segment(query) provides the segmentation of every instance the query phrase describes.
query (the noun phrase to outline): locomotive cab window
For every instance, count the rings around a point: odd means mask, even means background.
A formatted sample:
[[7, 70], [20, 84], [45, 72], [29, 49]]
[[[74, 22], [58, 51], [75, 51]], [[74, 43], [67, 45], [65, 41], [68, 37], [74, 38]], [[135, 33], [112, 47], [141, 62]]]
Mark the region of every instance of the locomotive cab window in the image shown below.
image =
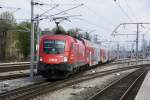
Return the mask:
[[65, 47], [65, 41], [61, 40], [45, 40], [43, 46], [44, 52], [48, 54], [60, 54], [64, 53]]

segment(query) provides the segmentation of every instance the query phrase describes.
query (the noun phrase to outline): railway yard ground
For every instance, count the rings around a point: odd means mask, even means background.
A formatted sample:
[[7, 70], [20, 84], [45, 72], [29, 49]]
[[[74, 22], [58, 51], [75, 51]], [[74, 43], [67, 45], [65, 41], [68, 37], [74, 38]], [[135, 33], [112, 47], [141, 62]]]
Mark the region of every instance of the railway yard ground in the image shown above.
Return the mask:
[[44, 99], [42, 100], [50, 100], [48, 99], [53, 100], [82, 100], [86, 99], [85, 100], [92, 95], [101, 89], [102, 89], [108, 85], [112, 82], [121, 78], [132, 72], [137, 69], [131, 69], [133, 70], [118, 72], [120, 73], [114, 73], [110, 75], [102, 76], [104, 77], [97, 78], [84, 82], [79, 83], [74, 85], [72, 85], [63, 89], [56, 91], [55, 92], [46, 94], [38, 97], [32, 100]]
[[[135, 67], [136, 63], [135, 62], [129, 63], [123, 63], [113, 62], [115, 63], [101, 65], [95, 68], [91, 69], [79, 74], [71, 76], [71, 78], [70, 79], [55, 81], [49, 81], [49, 82], [40, 76], [36, 76], [32, 82], [29, 77], [20, 78], [8, 80], [1, 80], [0, 83], [0, 98], [2, 93], [3, 94], [4, 94], [10, 91], [18, 88], [32, 85], [36, 84], [40, 84], [44, 82], [44, 84], [50, 84], [50, 86], [48, 87], [47, 85], [47, 88], [52, 88], [51, 90], [46, 90], [46, 92], [41, 93], [37, 94], [34, 96], [29, 96], [29, 98], [33, 98], [33, 100], [85, 100], [89, 98], [95, 94], [99, 91], [103, 90], [106, 87], [112, 83], [121, 79], [124, 77], [128, 76], [131, 73], [139, 69], [141, 64], [145, 64], [142, 66], [148, 66], [148, 65], [147, 61], [142, 61], [137, 64], [139, 65]], [[36, 91], [37, 92], [41, 90], [36, 90]], [[60, 87], [59, 84], [62, 84]], [[24, 100], [28, 98], [28, 97], [24, 99]], [[34, 92], [32, 92], [30, 93], [34, 93], [35, 91]], [[3, 99], [5, 100], [7, 98]]]

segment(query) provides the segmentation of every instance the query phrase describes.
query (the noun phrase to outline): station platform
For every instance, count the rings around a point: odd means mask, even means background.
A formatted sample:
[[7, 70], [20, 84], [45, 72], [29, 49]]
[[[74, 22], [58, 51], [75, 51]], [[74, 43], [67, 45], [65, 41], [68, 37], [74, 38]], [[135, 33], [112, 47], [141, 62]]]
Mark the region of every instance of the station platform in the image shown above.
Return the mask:
[[135, 98], [135, 100], [150, 100], [150, 70], [147, 74], [147, 75], [144, 80]]

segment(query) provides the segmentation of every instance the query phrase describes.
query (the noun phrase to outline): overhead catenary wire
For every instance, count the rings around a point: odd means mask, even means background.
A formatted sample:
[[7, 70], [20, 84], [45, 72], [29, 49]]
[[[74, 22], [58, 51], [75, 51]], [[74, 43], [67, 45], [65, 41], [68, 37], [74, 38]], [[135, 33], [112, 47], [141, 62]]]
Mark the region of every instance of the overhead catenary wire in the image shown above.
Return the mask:
[[44, 11], [43, 13], [38, 16], [39, 17], [41, 17], [50, 11], [54, 9], [60, 5], [55, 5], [55, 6], [45, 11], [45, 10], [39, 7], [37, 7]]
[[129, 21], [133, 22], [133, 21], [125, 10], [123, 9], [118, 1], [114, 0], [115, 3], [119, 8], [123, 14], [127, 17]]
[[60, 12], [53, 15], [54, 16], [58, 15], [65, 12], [72, 10], [79, 7], [84, 5], [85, 4], [80, 4], [80, 5], [70, 8]]
[[[98, 18], [101, 18], [101, 16], [100, 16], [92, 9], [85, 4], [84, 5], [88, 10], [89, 11], [95, 16], [100, 20], [102, 20]], [[113, 26], [113, 28], [117, 26], [115, 25], [110, 21], [108, 20], [110, 19], [108, 19], [103, 21], [105, 21], [105, 23], [109, 24], [109, 28], [111, 26]], [[108, 30], [110, 29], [107, 29], [103, 26], [99, 28], [101, 28], [101, 29], [107, 33], [108, 33]], [[72, 0], [78, 2], [79, 3], [81, 3], [77, 0]], [[83, 19], [84, 22], [88, 23], [90, 22], [88, 22], [84, 20]], [[97, 28], [97, 25], [93, 25], [96, 26]]]
[[15, 10], [10, 13], [14, 13], [21, 9], [22, 8], [11, 7], [5, 6], [0, 4], [0, 9], [4, 9]]
[[[71, 3], [46, 3], [42, 1], [38, 0], [36, 0], [36, 1], [46, 5], [48, 6], [59, 5], [68, 6], [77, 5], [79, 4]], [[52, 0], [51, 2], [53, 2]]]
[[126, 4], [127, 7], [131, 13], [134, 19], [138, 22], [138, 19], [135, 15], [132, 9], [128, 3], [128, 1], [126, 0], [124, 0]]
[[143, 33], [143, 34], [147, 34], [150, 30], [150, 28], [147, 28]]
[[108, 32], [105, 30], [109, 30], [99, 25], [93, 23], [85, 19], [81, 18], [74, 18], [76, 19], [86, 23], [90, 25], [92, 25], [98, 28], [99, 28], [105, 32]]
[[[80, 4], [80, 5], [75, 6], [71, 8], [61, 11], [57, 13], [48, 15], [44, 18], [42, 19], [47, 19], [53, 17], [57, 15], [59, 15], [66, 12], [77, 8], [83, 5], [84, 4]], [[49, 12], [51, 9], [49, 10], [47, 10], [47, 11], [38, 6], [37, 7], [44, 11], [44, 13], [40, 15], [42, 15], [43, 15]], [[53, 8], [51, 8], [53, 9], [57, 8], [55, 7]], [[58, 7], [58, 6], [57, 5], [57, 7]], [[42, 16], [40, 16], [40, 17], [41, 17]]]
[[[104, 31], [107, 32], [108, 29], [106, 29], [105, 27], [95, 24], [87, 20], [82, 18], [73, 18], [81, 21], [90, 25], [92, 25], [98, 28], [99, 28]], [[62, 9], [60, 6], [59, 8], [56, 8], [56, 10], [58, 10], [58, 11], [62, 11], [62, 10], [59, 10]], [[72, 15], [66, 12], [63, 12], [68, 15]], [[55, 2], [53, 0], [50, 1]], [[80, 2], [79, 2], [80, 3]], [[60, 9], [59, 9], [60, 8]]]
[[[98, 19], [101, 18], [103, 16], [100, 16], [96, 13], [98, 12], [96, 12], [85, 4], [84, 3], [84, 7], [85, 7], [92, 13], [94, 13], [92, 14], [98, 18]], [[110, 21], [109, 20], [109, 19], [105, 20], [104, 21], [109, 24], [110, 27], [110, 25], [114, 27], [116, 26]], [[77, 0], [72, 0], [79, 3], [81, 3]], [[102, 19], [100, 19], [100, 20], [101, 20]]]
[[[54, 17], [54, 15], [53, 15], [49, 15], [52, 17], [48, 17], [44, 16], [46, 17], [42, 19], [42, 18], [39, 20], [48, 19], [49, 19], [51, 23], [52, 19], [53, 20], [52, 16]], [[72, 17], [79, 16], [81, 15], [71, 15], [69, 16], [62, 16], [63, 18], [67, 18]], [[45, 10], [38, 6], [37, 7], [46, 12]], [[62, 11], [61, 10], [61, 12], [62, 12]], [[70, 24], [71, 24], [71, 23], [70, 22]]]
[[[74, 25], [72, 23], [68, 22], [62, 22], [66, 25], [70, 27], [71, 25], [71, 28], [74, 28]], [[68, 25], [68, 24], [69, 24], [70, 25]]]
[[[79, 5], [71, 8], [67, 9], [63, 11], [61, 11], [55, 14], [53, 14], [53, 15], [52, 14], [48, 16], [48, 15], [46, 17], [45, 16], [39, 20], [48, 19], [52, 20], [52, 15], [54, 17], [55, 15], [58, 15], [62, 13], [64, 13], [68, 11], [77, 8], [83, 5], [82, 4]], [[44, 13], [42, 13], [40, 17], [42, 17], [43, 15], [49, 12], [49, 10], [44, 10], [43, 8], [40, 7], [40, 6], [35, 6], [38, 7], [40, 9], [45, 12]], [[79, 16], [80, 15], [64, 16], [68, 18], [68, 17], [72, 17], [72, 16]], [[54, 8], [56, 8], [55, 6]], [[58, 7], [58, 6], [57, 6]], [[45, 17], [45, 18], [44, 18]]]
[[[83, 3], [82, 3], [79, 5], [65, 10], [61, 10], [56, 7], [55, 9], [61, 11], [57, 13], [52, 15], [51, 13], [49, 16], [45, 17], [45, 19], [49, 19], [51, 22], [51, 19], [52, 17], [63, 13], [68, 15], [72, 15], [66, 12], [73, 9], [74, 9], [78, 7], [83, 6]], [[107, 32], [108, 29], [104, 28], [104, 27], [93, 23], [88, 21], [89, 20], [75, 18], [73, 19], [77, 19], [81, 21], [90, 25], [92, 25], [98, 28], [99, 28], [104, 31]], [[46, 10], [43, 9], [39, 6], [37, 6], [37, 7], [45, 12]], [[50, 6], [50, 5], [49, 4], [49, 6]], [[60, 8], [60, 7], [59, 6], [59, 8]]]
[[9, 9], [16, 9], [14, 10], [18, 9], [22, 9], [21, 8], [11, 7], [5, 6], [0, 4], [0, 8]]
[[[106, 32], [106, 30], [109, 30], [107, 29], [106, 29], [103, 27], [99, 25], [93, 23], [89, 21], [84, 18], [85, 19], [81, 18], [78, 18], [74, 17], [73, 19], [79, 20], [83, 22], [89, 24], [87, 25], [92, 25], [96, 27], [101, 29]], [[65, 14], [72, 15], [70, 14], [65, 12]], [[58, 10], [60, 10], [59, 8]]]

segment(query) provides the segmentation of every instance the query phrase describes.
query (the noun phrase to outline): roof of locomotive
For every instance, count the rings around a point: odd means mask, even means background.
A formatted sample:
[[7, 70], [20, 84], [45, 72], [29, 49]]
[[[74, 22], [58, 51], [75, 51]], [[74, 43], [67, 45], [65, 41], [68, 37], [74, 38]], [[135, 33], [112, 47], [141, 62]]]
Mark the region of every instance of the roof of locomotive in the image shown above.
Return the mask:
[[40, 38], [43, 39], [60, 39], [64, 40], [68, 39], [72, 39], [72, 37], [68, 35], [44, 35]]

